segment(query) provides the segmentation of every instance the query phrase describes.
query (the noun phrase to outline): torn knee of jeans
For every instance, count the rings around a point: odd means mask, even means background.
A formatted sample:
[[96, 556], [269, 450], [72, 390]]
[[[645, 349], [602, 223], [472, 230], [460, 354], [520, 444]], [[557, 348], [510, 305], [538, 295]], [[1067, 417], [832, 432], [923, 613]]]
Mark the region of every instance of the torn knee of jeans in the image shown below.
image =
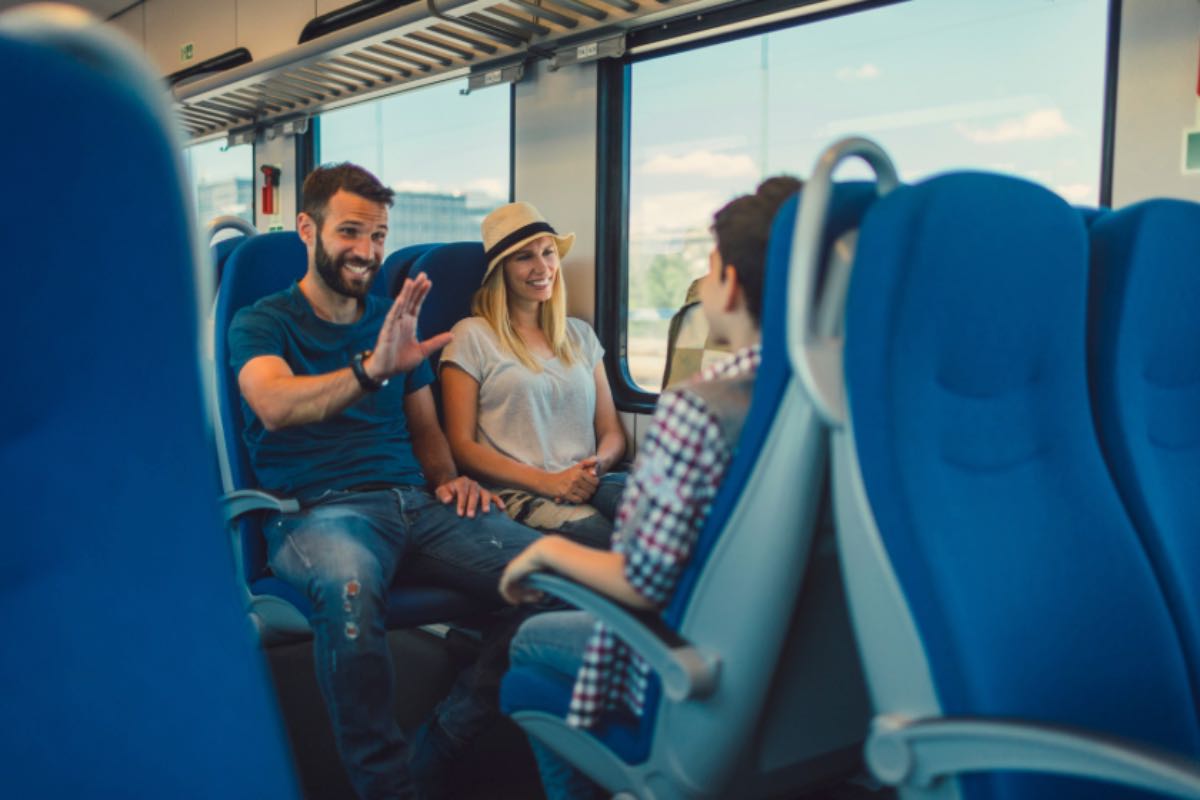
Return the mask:
[[352, 604], [352, 600], [360, 594], [361, 589], [361, 585], [357, 579], [351, 579], [345, 583], [343, 591], [343, 599], [344, 597], [343, 607], [344, 611], [348, 613], [353, 610]]
[[360, 629], [357, 623], [350, 621], [351, 622], [346, 622], [344, 631], [347, 639], [352, 640], [357, 639], [360, 633]]

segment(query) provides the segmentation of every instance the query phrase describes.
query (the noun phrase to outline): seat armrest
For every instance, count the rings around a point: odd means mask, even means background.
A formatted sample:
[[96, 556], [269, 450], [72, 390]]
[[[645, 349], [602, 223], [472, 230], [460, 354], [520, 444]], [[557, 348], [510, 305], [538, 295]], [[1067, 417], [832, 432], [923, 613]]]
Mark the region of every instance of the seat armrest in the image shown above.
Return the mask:
[[300, 510], [299, 502], [291, 498], [280, 498], [260, 490], [244, 489], [227, 493], [220, 498], [220, 504], [225, 522], [231, 522], [250, 512], [268, 510], [283, 513], [294, 513]]
[[873, 774], [882, 782], [899, 787], [927, 788], [940, 779], [963, 773], [1006, 770], [1040, 772], [1100, 780], [1176, 797], [1200, 798], [1200, 765], [1190, 759], [1131, 741], [1072, 727], [1020, 720], [976, 718], [943, 718], [912, 720], [893, 715], [876, 718], [866, 745], [866, 760]]
[[720, 662], [718, 657], [690, 645], [660, 626], [656, 615], [639, 614], [591, 590], [562, 577], [542, 572], [530, 575], [525, 580], [529, 586], [570, 603], [596, 617], [641, 656], [660, 677], [666, 696], [675, 701], [703, 697], [711, 693], [716, 686]]

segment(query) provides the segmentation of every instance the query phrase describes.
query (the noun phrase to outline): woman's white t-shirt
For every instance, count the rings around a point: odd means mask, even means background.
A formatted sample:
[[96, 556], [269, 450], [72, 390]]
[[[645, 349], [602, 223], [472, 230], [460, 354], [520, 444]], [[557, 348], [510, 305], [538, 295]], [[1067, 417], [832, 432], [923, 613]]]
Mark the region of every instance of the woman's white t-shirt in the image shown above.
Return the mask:
[[578, 356], [569, 367], [555, 357], [532, 356], [542, 365], [541, 373], [531, 371], [503, 346], [487, 322], [480, 317], [467, 317], [453, 327], [454, 341], [443, 350], [442, 363], [453, 363], [479, 382], [476, 440], [517, 461], [550, 472], [561, 471], [596, 453], [595, 424], [596, 397], [594, 371], [604, 352], [592, 328], [583, 320], [567, 318], [567, 335]]

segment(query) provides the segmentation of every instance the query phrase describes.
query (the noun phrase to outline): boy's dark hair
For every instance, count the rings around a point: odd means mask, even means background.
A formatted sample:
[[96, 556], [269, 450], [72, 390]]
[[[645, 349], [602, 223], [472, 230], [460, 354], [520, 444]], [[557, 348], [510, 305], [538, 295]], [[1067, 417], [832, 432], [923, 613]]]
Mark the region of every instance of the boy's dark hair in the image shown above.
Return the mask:
[[794, 177], [782, 175], [769, 178], [760, 184], [754, 194], [744, 195], [734, 199], [715, 213], [712, 228], [722, 265], [734, 265], [746, 300], [748, 310], [756, 323], [761, 323], [761, 317], [766, 255], [771, 226], [776, 214], [785, 201], [802, 188], [802, 182]]
[[330, 199], [340, 189], [370, 201], [392, 206], [394, 191], [384, 185], [371, 173], [359, 166], [348, 162], [319, 166], [306, 177], [302, 189], [302, 211], [310, 216], [320, 228]]

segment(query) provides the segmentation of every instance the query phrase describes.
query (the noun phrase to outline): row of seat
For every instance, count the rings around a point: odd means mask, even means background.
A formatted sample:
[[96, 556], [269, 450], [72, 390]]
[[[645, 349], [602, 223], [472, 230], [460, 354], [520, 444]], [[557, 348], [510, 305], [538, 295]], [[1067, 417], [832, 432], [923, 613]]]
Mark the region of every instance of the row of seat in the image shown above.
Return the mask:
[[[661, 640], [645, 624], [580, 587], [543, 575], [536, 584], [598, 614], [653, 663], [660, 683], [641, 721], [615, 720], [595, 732], [576, 731], [562, 722], [571, 687], [531, 668], [508, 675], [503, 704], [520, 724], [611, 790], [658, 798], [798, 791], [828, 777], [838, 754], [863, 731], [866, 715], [856, 666], [860, 657], [874, 716], [865, 754], [874, 773], [909, 797], [1035, 798], [1143, 796], [1144, 790], [1200, 797], [1198, 687], [1200, 679], [1194, 484], [1200, 460], [1197, 289], [1200, 205], [1163, 199], [1112, 212], [1078, 212], [1041, 186], [1000, 175], [959, 173], [896, 188], [894, 172], [879, 149], [861, 140], [836, 147], [820, 163], [802, 201], [783, 210], [772, 234], [764, 315], [763, 367], [738, 455], [675, 600], [662, 617], [674, 636]], [[827, 533], [818, 514], [826, 440], [831, 447], [837, 546], [858, 652], [826, 632], [845, 621]], [[878, 201], [858, 187], [830, 185], [831, 169], [847, 155], [863, 156], [880, 172]]]

